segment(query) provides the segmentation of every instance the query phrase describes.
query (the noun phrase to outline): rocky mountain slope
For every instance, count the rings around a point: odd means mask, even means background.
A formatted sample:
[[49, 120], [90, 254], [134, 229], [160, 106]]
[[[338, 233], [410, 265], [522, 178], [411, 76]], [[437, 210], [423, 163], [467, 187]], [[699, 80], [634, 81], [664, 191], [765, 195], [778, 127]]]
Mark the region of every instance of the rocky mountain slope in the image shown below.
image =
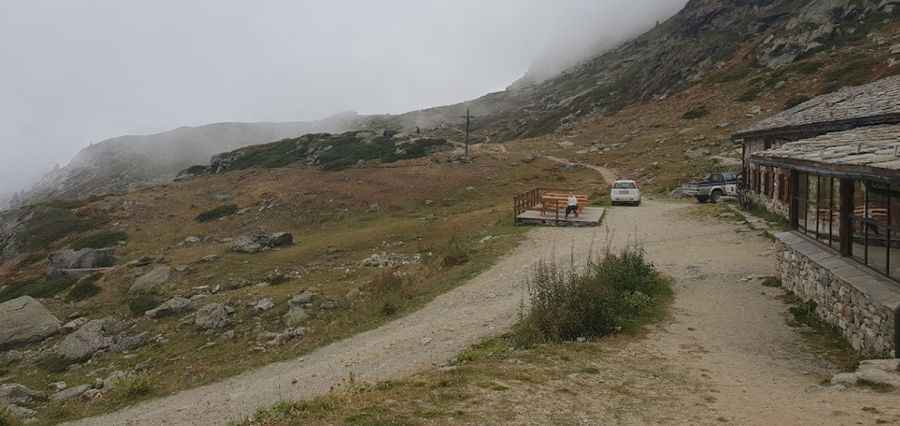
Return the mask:
[[[212, 155], [244, 146], [269, 142], [313, 132], [355, 130], [393, 131], [432, 130], [451, 140], [461, 140], [462, 117], [468, 107], [476, 117], [475, 134], [484, 141], [501, 142], [572, 129], [580, 117], [612, 115], [629, 105], [658, 101], [711, 78], [737, 79], [781, 68], [818, 55], [844, 49], [862, 41], [892, 46], [890, 39], [878, 39], [878, 30], [895, 22], [900, 14], [900, 2], [893, 0], [691, 0], [681, 12], [642, 35], [569, 69], [549, 80], [537, 81], [527, 75], [505, 90], [463, 103], [415, 111], [399, 115], [358, 116], [345, 114], [314, 123], [225, 123], [193, 128], [184, 128], [156, 135], [114, 138], [85, 149], [68, 166], [50, 173], [24, 197], [24, 203], [56, 198], [77, 198], [101, 193], [126, 191], [131, 185], [163, 182], [172, 179], [177, 172], [193, 164], [205, 163]], [[884, 55], [855, 58], [859, 65], [878, 72], [856, 72], [856, 83], [863, 83], [887, 72], [896, 72], [895, 59]]]

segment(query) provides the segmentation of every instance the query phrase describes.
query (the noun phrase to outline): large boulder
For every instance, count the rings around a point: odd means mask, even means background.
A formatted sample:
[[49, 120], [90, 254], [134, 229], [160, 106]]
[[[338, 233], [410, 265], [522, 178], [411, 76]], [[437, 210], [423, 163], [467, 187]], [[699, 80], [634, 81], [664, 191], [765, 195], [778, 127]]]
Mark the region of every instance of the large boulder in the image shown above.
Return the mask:
[[51, 254], [48, 259], [48, 276], [53, 277], [64, 275], [67, 270], [92, 269], [102, 268], [114, 266], [115, 260], [112, 249], [96, 249], [84, 248], [86, 249], [76, 250], [67, 249]]
[[120, 352], [137, 348], [146, 342], [146, 334], [141, 334], [130, 337], [125, 331], [127, 324], [110, 317], [102, 319], [91, 320], [69, 335], [59, 343], [55, 349], [56, 353], [68, 360], [77, 362], [88, 359], [98, 352], [105, 350]]
[[165, 302], [158, 307], [145, 312], [145, 316], [149, 318], [161, 318], [176, 315], [190, 311], [192, 307], [192, 303], [191, 300], [181, 297], [175, 297]]
[[164, 265], [160, 265], [155, 267], [145, 274], [137, 278], [129, 290], [130, 294], [149, 292], [168, 282], [171, 276], [171, 268]]
[[39, 341], [58, 332], [61, 325], [60, 321], [38, 301], [28, 296], [23, 296], [0, 304], [0, 350], [17, 345], [27, 343]]

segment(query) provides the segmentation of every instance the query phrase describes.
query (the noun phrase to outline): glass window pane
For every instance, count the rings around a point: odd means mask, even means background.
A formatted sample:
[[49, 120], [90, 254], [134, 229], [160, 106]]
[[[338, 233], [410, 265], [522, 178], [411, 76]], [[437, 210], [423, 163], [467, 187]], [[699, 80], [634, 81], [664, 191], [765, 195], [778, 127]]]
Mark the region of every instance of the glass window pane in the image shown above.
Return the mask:
[[882, 273], [887, 273], [887, 258], [888, 252], [887, 247], [888, 203], [888, 198], [884, 189], [879, 190], [878, 187], [868, 188], [868, 206], [866, 220], [866, 240], [868, 244], [868, 265]]
[[813, 175], [809, 175], [807, 181], [807, 221], [806, 225], [808, 234], [815, 237], [818, 229], [817, 227], [819, 218], [818, 203], [818, 176]]
[[830, 233], [831, 237], [830, 239], [832, 247], [836, 249], [840, 249], [840, 179], [832, 178], [831, 180], [832, 198], [830, 206], [831, 208], [831, 212]]
[[864, 220], [865, 214], [865, 203], [866, 191], [862, 181], [854, 181], [854, 187], [852, 211], [851, 217], [852, 219], [852, 230], [851, 234], [852, 238], [852, 256], [861, 262], [865, 262], [865, 224]]
[[900, 194], [900, 186], [892, 186], [892, 192], [889, 203], [890, 244], [890, 249], [889, 262], [890, 276], [896, 279], [900, 279], [900, 196], [895, 194]]
[[807, 207], [806, 202], [808, 174], [800, 172], [798, 181], [799, 185], [796, 192], [797, 204], [798, 229], [804, 233], [806, 232], [807, 214]]
[[820, 177], [818, 181], [819, 188], [818, 189], [818, 239], [825, 244], [829, 244], [831, 240], [832, 204], [832, 179], [829, 177]]

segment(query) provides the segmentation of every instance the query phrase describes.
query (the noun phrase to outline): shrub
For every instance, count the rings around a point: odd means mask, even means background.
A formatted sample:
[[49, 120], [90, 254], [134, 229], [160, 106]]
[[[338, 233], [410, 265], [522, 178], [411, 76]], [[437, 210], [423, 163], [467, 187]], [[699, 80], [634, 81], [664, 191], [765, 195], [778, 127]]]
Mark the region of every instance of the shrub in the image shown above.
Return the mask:
[[139, 294], [134, 296], [129, 299], [129, 309], [134, 316], [141, 316], [147, 311], [158, 307], [163, 301], [159, 296], [149, 293], [145, 293], [143, 294]]
[[36, 298], [47, 298], [52, 297], [64, 291], [73, 285], [75, 281], [68, 278], [49, 279], [41, 277], [33, 280], [15, 283], [10, 283], [0, 294], [0, 302], [11, 300], [23, 296], [30, 296]]
[[463, 265], [469, 261], [469, 249], [462, 240], [453, 236], [449, 242], [447, 252], [442, 261], [442, 267], [451, 267]]
[[0, 426], [17, 426], [21, 424], [18, 421], [13, 415], [8, 412], [7, 408], [0, 406]]
[[70, 246], [74, 250], [78, 250], [86, 248], [99, 249], [116, 246], [121, 241], [126, 241], [128, 238], [128, 233], [121, 231], [97, 231], [82, 237], [74, 241]]
[[709, 113], [705, 106], [701, 105], [693, 108], [688, 111], [682, 115], [682, 119], [690, 120], [697, 119], [701, 118], [709, 114]]
[[602, 261], [590, 263], [581, 273], [574, 268], [564, 269], [555, 264], [542, 262], [537, 265], [529, 283], [531, 302], [527, 310], [523, 308], [522, 317], [514, 333], [515, 341], [521, 345], [549, 342], [571, 341], [580, 338], [602, 337], [624, 329], [633, 329], [659, 315], [665, 302], [670, 299], [672, 292], [669, 281], [656, 271], [655, 267], [646, 260], [642, 249], [630, 246], [617, 255], [609, 253]]
[[798, 63], [791, 67], [795, 71], [801, 74], [807, 75], [811, 75], [816, 73], [822, 68], [823, 64], [822, 62], [810, 61]]
[[132, 375], [118, 381], [116, 384], [121, 390], [122, 396], [127, 399], [137, 399], [151, 394], [154, 390], [153, 382], [145, 375]]
[[101, 288], [95, 284], [99, 277], [99, 274], [94, 274], [79, 280], [69, 291], [67, 295], [67, 300], [72, 301], [81, 301], [92, 297], [96, 295], [100, 292]]
[[810, 101], [811, 97], [804, 95], [796, 95], [787, 100], [784, 106], [784, 110], [790, 109], [805, 102]]
[[219, 219], [225, 217], [235, 214], [239, 210], [237, 205], [232, 204], [228, 204], [204, 212], [198, 215], [195, 219], [197, 222], [204, 223]]

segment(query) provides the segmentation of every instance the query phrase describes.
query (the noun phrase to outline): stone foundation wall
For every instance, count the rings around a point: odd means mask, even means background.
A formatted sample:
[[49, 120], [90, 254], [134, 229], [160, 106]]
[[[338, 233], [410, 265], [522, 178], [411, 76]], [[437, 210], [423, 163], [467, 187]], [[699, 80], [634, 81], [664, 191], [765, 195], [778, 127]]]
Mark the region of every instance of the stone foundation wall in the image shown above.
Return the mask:
[[894, 289], [882, 286], [893, 286], [859, 269], [858, 265], [849, 264], [852, 260], [841, 257], [825, 248], [816, 247], [814, 243], [792, 233], [784, 233], [776, 236], [778, 242], [776, 247], [777, 267], [784, 288], [806, 301], [816, 302], [816, 314], [822, 320], [836, 327], [855, 349], [867, 356], [892, 357], [894, 349], [894, 313], [900, 302], [900, 296]]

